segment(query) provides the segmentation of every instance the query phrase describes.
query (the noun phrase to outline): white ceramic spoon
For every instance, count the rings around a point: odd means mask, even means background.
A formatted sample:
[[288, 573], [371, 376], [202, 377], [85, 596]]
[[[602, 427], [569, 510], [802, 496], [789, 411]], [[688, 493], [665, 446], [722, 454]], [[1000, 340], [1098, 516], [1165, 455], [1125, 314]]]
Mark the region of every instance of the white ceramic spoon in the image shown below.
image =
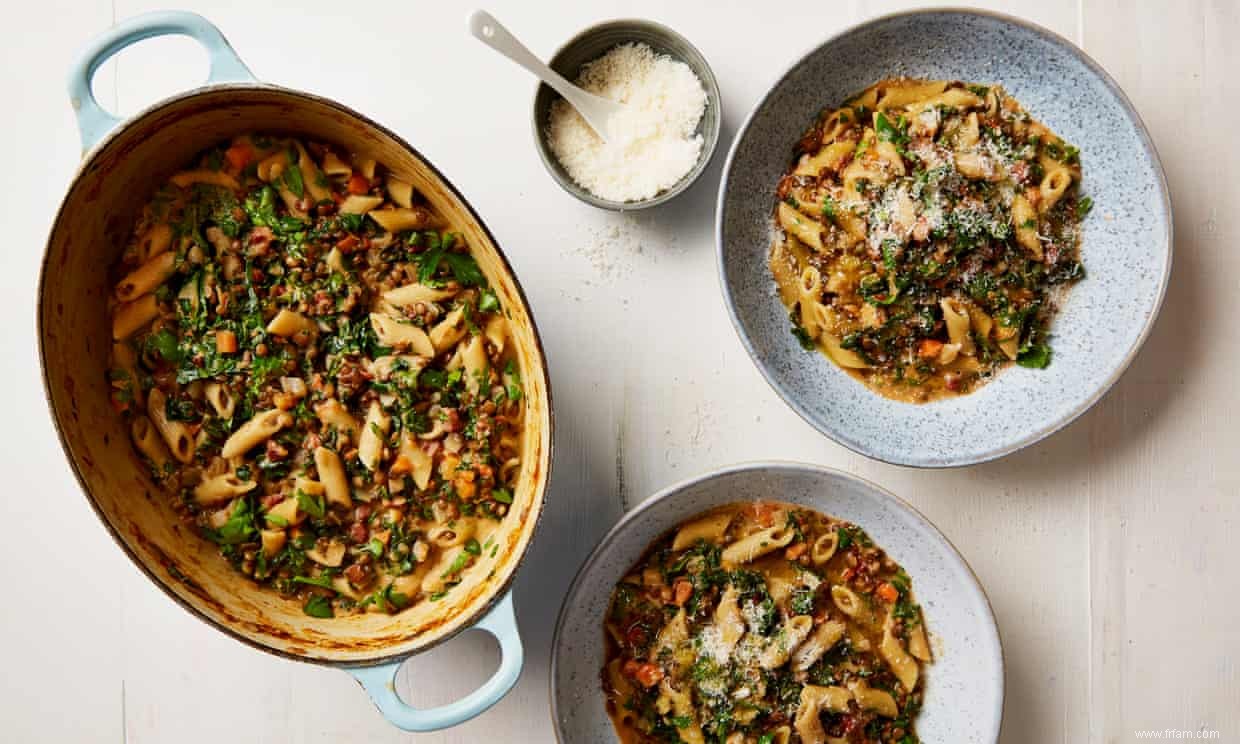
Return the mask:
[[522, 66], [556, 91], [576, 109], [596, 133], [603, 139], [607, 140], [607, 123], [610, 118], [623, 110], [623, 105], [588, 92], [575, 85], [551, 69], [539, 59], [492, 16], [485, 11], [477, 10], [469, 18], [470, 33], [489, 47]]

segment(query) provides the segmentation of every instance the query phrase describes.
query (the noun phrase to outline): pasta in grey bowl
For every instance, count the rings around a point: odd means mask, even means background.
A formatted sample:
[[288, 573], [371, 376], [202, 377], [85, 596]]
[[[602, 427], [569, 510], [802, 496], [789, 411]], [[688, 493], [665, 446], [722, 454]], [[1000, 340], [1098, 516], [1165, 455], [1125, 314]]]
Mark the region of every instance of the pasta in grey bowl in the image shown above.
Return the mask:
[[[718, 267], [725, 301], [744, 346], [775, 391], [819, 432], [860, 453], [890, 463], [920, 467], [962, 466], [1002, 457], [1058, 431], [1098, 401], [1127, 368], [1152, 328], [1169, 280], [1172, 256], [1172, 214], [1162, 164], [1138, 115], [1111, 77], [1069, 41], [1024, 21], [979, 10], [926, 10], [880, 17], [831, 38], [795, 62], [753, 109], [730, 150], [719, 194], [716, 231]], [[989, 231], [970, 244], [962, 222], [935, 222], [932, 200], [922, 188], [937, 174], [929, 157], [936, 150], [957, 158], [944, 172], [957, 179], [948, 208], [997, 193]], [[776, 292], [772, 246], [794, 247], [786, 264], [799, 272]], [[912, 194], [911, 221], [900, 234], [898, 219], [880, 211], [905, 198], [898, 188]], [[908, 103], [918, 81], [943, 81], [923, 107]], [[894, 79], [906, 89], [884, 115], [884, 87]], [[859, 270], [862, 277], [847, 290], [836, 286], [833, 272]], [[959, 144], [969, 125], [976, 136], [980, 116], [982, 136], [968, 153]], [[798, 305], [796, 278], [815, 289], [811, 300]], [[980, 156], [997, 163], [991, 171], [960, 159]], [[999, 289], [977, 285], [980, 264]], [[849, 242], [849, 219], [862, 225]], [[840, 255], [854, 264], [840, 271]], [[912, 385], [939, 385], [920, 393]]]
[[[877, 486], [840, 471], [787, 461], [736, 464], [669, 487], [643, 502], [613, 527], [589, 556], [570, 587], [559, 615], [552, 646], [551, 685], [552, 715], [558, 741], [565, 744], [655, 740], [619, 738], [608, 715], [622, 709], [609, 703], [605, 667], [610, 655], [610, 626], [616, 615], [612, 593], [655, 544], [690, 530], [705, 515], [730, 506], [746, 508], [777, 502], [784, 507], [809, 510], [856, 526], [853, 534], [866, 545], [876, 545], [904, 569], [919, 602], [933, 661], [926, 665], [920, 713], [914, 716], [920, 741], [991, 744], [999, 737], [1004, 699], [1003, 654], [998, 630], [987, 597], [965, 560], [935, 527], [904, 501]], [[703, 714], [702, 697], [695, 693], [697, 711], [677, 711], [677, 725], [684, 741], [702, 741], [699, 725], [713, 737], [719, 733]], [[687, 646], [707, 655], [711, 629], [694, 621]], [[766, 716], [734, 730], [748, 729], [753, 741], [766, 729], [770, 741], [788, 741], [788, 732], [761, 728]], [[725, 569], [728, 553], [747, 541], [743, 538], [729, 543], [722, 538]], [[819, 590], [841, 588], [828, 570]], [[840, 716], [823, 713], [822, 724], [829, 728], [841, 724]], [[779, 578], [770, 578], [771, 595], [777, 594]], [[815, 614], [839, 618], [838, 612], [820, 609]], [[820, 689], [812, 677], [802, 690]], [[736, 696], [751, 701], [762, 693]], [[869, 678], [877, 687], [881, 671]], [[746, 565], [764, 571], [756, 561]], [[772, 566], [789, 563], [776, 558]], [[801, 741], [807, 733], [798, 726]]]

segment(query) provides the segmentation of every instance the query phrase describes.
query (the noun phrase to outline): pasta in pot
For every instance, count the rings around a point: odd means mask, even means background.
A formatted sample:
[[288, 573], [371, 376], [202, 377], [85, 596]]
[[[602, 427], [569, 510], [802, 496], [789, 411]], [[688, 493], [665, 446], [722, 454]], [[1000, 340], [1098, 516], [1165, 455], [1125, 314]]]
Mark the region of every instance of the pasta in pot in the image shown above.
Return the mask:
[[730, 504], [695, 517], [655, 542], [613, 590], [605, 622], [606, 651], [602, 679], [608, 710], [624, 744], [708, 742], [917, 744], [914, 723], [925, 687], [921, 667], [931, 661], [921, 610], [914, 600], [909, 577], [856, 525], [790, 504], [761, 502]]
[[798, 339], [807, 350], [818, 349], [847, 372], [884, 396], [912, 403], [973, 391], [1010, 363], [1041, 369], [1051, 363], [1048, 328], [1064, 290], [1085, 274], [1080, 259], [1080, 225], [1093, 203], [1079, 192], [1080, 152], [1035, 120], [1003, 88], [946, 81], [891, 79], [879, 82], [833, 110], [826, 111], [797, 144], [797, 156], [777, 188], [774, 219], [780, 233], [771, 250], [770, 267]]
[[492, 536], [513, 505], [525, 404], [520, 366], [511, 346], [505, 309], [460, 235], [435, 214], [409, 182], [392, 177], [380, 165], [322, 144], [246, 134], [210, 150], [160, 188], [145, 208], [114, 275], [111, 382], [113, 406], [126, 417], [135, 448], [174, 499], [175, 506], [245, 576], [301, 603], [306, 614], [322, 618], [358, 612], [396, 612], [420, 602], [439, 601], [498, 548]]

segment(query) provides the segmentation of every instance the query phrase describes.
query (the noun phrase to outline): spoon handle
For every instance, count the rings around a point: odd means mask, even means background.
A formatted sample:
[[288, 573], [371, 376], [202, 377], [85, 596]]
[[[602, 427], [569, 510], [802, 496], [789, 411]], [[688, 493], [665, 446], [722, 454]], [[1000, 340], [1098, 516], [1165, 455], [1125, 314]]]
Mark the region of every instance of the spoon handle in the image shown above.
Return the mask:
[[476, 10], [469, 18], [470, 34], [491, 48], [529, 71], [560, 94], [581, 113], [596, 131], [602, 132], [600, 125], [605, 124], [600, 120], [600, 105], [595, 103], [596, 97], [584, 91], [547, 66], [490, 14], [482, 10]]

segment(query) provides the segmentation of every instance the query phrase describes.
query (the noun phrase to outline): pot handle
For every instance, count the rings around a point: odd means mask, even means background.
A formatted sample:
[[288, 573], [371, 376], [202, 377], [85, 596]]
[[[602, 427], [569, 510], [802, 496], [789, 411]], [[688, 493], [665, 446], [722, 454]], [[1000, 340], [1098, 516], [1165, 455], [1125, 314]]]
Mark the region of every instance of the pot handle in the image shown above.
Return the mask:
[[122, 121], [98, 105], [91, 89], [91, 82], [99, 67], [108, 59], [123, 49], [141, 40], [163, 35], [184, 35], [196, 39], [206, 50], [210, 65], [208, 83], [231, 82], [248, 82], [256, 80], [215, 25], [198, 14], [182, 11], [157, 11], [143, 14], [124, 20], [91, 41], [81, 52], [69, 71], [67, 87], [78, 122], [84, 153]]
[[505, 595], [485, 617], [472, 627], [490, 633], [500, 643], [501, 659], [499, 667], [489, 680], [472, 693], [458, 701], [434, 708], [424, 709], [415, 708], [402, 701], [395, 691], [395, 676], [404, 660], [371, 667], [352, 668], [348, 670], [360, 683], [384, 717], [391, 723], [402, 730], [414, 732], [428, 732], [452, 727], [476, 717], [491, 707], [506, 695], [516, 683], [522, 670], [524, 652], [516, 622], [511, 593]]

